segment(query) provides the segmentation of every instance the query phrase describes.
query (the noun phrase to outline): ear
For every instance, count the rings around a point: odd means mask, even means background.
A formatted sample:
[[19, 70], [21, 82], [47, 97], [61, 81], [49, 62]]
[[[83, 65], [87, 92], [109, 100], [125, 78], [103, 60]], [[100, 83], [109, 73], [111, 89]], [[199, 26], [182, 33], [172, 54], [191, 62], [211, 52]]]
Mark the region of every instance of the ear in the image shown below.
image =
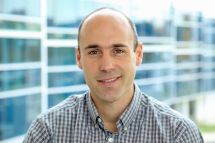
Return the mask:
[[82, 65], [80, 60], [81, 58], [81, 54], [78, 48], [76, 48], [76, 61], [79, 68], [82, 69]]
[[138, 43], [136, 50], [136, 66], [138, 66], [142, 63], [143, 51], [143, 44], [139, 43]]

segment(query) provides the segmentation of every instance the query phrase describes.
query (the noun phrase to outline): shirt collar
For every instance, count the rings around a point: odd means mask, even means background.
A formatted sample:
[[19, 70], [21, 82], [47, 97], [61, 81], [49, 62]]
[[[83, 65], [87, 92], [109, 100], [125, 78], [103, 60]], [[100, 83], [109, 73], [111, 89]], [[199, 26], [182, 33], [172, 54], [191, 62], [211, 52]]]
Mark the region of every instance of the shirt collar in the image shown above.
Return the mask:
[[135, 87], [134, 94], [134, 95], [130, 104], [120, 117], [120, 119], [117, 123], [118, 130], [119, 129], [120, 129], [122, 125], [124, 129], [125, 127], [127, 128], [131, 122], [135, 119], [136, 115], [138, 112], [138, 111], [140, 104], [140, 98], [141, 92], [139, 88], [135, 82], [134, 87]]
[[[136, 114], [137, 114], [140, 103], [140, 98], [141, 92], [139, 88], [136, 84], [135, 82], [134, 87], [134, 95], [130, 104], [120, 117], [119, 121], [117, 122], [117, 126], [119, 130], [122, 126], [123, 128], [128, 126], [132, 121], [133, 120], [135, 119]], [[88, 91], [86, 99], [87, 105], [88, 110], [92, 119], [95, 124], [97, 123], [96, 121], [99, 116], [99, 114], [94, 104], [90, 95], [90, 91], [89, 93]]]
[[94, 104], [90, 95], [90, 92], [88, 92], [86, 96], [86, 101], [88, 110], [92, 119], [95, 125], [96, 123], [97, 117], [99, 117], [99, 113], [98, 113], [96, 108]]

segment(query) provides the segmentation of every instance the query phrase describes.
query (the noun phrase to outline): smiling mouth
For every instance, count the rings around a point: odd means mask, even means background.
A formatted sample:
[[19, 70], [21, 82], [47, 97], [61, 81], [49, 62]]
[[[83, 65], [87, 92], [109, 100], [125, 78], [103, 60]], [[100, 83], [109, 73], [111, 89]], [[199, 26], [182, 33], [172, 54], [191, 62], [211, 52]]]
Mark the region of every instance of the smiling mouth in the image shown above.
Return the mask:
[[117, 77], [107, 79], [99, 80], [98, 81], [98, 82], [103, 83], [112, 83], [118, 80], [121, 76]]

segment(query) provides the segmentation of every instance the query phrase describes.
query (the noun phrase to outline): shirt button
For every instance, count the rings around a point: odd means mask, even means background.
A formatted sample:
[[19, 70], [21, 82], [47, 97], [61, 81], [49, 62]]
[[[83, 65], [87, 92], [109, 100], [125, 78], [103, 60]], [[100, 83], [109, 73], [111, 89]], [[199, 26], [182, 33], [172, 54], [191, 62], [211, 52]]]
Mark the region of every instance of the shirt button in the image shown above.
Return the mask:
[[127, 127], [124, 127], [124, 131], [127, 131]]
[[98, 120], [99, 122], [103, 122], [102, 121], [99, 117]]
[[98, 125], [96, 123], [95, 126], [96, 130], [98, 127]]
[[110, 137], [106, 140], [110, 143], [111, 143], [115, 140], [111, 137]]

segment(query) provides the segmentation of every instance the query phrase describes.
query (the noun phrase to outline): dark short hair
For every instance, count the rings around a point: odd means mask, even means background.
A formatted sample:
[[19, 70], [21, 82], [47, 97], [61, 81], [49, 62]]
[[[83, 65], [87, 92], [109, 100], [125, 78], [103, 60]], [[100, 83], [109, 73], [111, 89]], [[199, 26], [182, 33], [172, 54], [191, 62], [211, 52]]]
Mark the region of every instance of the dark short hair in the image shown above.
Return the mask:
[[88, 18], [90, 16], [93, 14], [102, 10], [106, 10], [104, 9], [115, 11], [113, 12], [117, 12], [119, 13], [126, 18], [131, 28], [133, 33], [134, 43], [134, 51], [136, 51], [136, 48], [138, 44], [138, 38], [135, 25], [131, 20], [130, 18], [120, 11], [116, 9], [107, 7], [105, 7], [97, 9], [86, 16], [81, 22], [78, 29], [78, 49], [80, 53], [80, 46], [79, 48], [80, 42], [80, 34], [82, 27], [84, 23]]

